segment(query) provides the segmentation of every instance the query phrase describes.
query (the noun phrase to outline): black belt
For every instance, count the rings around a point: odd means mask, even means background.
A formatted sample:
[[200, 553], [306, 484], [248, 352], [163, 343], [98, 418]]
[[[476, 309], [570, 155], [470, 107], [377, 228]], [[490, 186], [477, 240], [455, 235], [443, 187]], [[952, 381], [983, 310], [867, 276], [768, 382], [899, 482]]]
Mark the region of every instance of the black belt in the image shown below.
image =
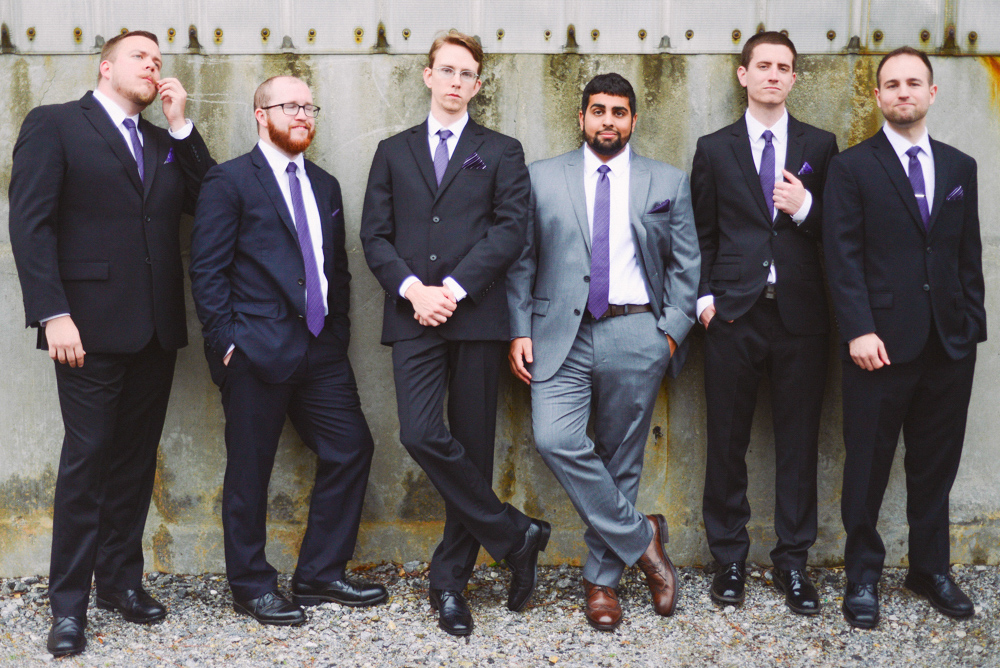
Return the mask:
[[[602, 320], [608, 318], [648, 312], [652, 312], [652, 307], [648, 304], [635, 304], [617, 305], [609, 304], [608, 309], [600, 319]], [[585, 319], [594, 320], [588, 309], [584, 313]]]

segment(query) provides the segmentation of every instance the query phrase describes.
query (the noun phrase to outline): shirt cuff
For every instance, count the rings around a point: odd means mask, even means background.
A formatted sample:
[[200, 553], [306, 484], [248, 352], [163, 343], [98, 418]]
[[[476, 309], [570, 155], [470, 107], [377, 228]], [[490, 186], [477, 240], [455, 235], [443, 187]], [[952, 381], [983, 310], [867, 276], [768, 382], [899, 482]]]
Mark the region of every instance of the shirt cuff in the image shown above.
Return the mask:
[[697, 319], [700, 320], [702, 312], [709, 306], [714, 306], [714, 296], [710, 294], [698, 298], [696, 305], [696, 311]]
[[450, 289], [457, 302], [461, 301], [468, 294], [455, 279], [450, 276], [443, 278], [443, 284]]
[[224, 358], [230, 354], [235, 350], [235, 345], [233, 342], [227, 350], [226, 354], [223, 356]]
[[189, 137], [194, 127], [191, 119], [185, 118], [186, 124], [181, 129], [176, 132], [168, 128], [168, 133], [174, 140], [183, 140]]
[[811, 209], [813, 198], [809, 190], [805, 190], [805, 197], [802, 205], [796, 213], [791, 216], [793, 221], [797, 224], [801, 224], [807, 217]]
[[406, 298], [405, 295], [406, 292], [410, 286], [419, 281], [419, 279], [415, 276], [412, 275], [403, 280], [398, 292], [401, 298]]
[[48, 321], [61, 317], [70, 315], [70, 313], [63, 313], [55, 315], [39, 320], [39, 324], [44, 327]]

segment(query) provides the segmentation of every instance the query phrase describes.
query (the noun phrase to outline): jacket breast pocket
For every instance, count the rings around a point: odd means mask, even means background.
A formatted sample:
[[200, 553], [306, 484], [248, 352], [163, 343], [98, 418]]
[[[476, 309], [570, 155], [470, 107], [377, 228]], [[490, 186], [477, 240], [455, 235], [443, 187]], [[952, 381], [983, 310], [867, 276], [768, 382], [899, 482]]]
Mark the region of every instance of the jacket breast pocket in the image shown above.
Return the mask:
[[65, 281], [103, 281], [109, 279], [110, 271], [110, 262], [104, 261], [65, 261], [59, 263], [60, 278]]
[[269, 318], [277, 318], [279, 315], [279, 304], [276, 302], [232, 302], [232, 310], [238, 313]]
[[871, 309], [889, 309], [893, 307], [893, 293], [889, 292], [872, 292], [869, 297]]

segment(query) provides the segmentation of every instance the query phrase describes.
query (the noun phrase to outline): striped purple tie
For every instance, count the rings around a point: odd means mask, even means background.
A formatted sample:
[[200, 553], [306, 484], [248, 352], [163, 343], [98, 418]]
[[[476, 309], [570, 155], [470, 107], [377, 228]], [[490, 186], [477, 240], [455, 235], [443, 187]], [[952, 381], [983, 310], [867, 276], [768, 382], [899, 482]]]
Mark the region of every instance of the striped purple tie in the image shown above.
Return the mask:
[[765, 143], [761, 157], [759, 177], [765, 201], [768, 207], [772, 221], [774, 218], [774, 205], [775, 169], [775, 150], [772, 142], [773, 134], [770, 130], [764, 130], [763, 136]]
[[144, 181], [144, 168], [143, 147], [139, 137], [136, 125], [132, 119], [128, 118], [123, 120], [123, 125], [128, 129], [134, 157], [136, 159], [140, 181]]
[[293, 206], [293, 215], [304, 263], [306, 291], [306, 318], [308, 329], [314, 336], [318, 336], [324, 325], [325, 311], [322, 298], [322, 292], [316, 259], [308, 224], [300, 183], [296, 175], [297, 166], [294, 162], [290, 162], [286, 169], [288, 174], [290, 190]]
[[435, 150], [434, 159], [434, 166], [437, 184], [440, 185], [447, 167], [449, 160], [447, 141], [453, 134], [450, 130], [444, 129], [440, 129], [437, 134], [441, 137], [439, 143]]
[[909, 156], [908, 173], [910, 182], [915, 194], [917, 201], [923, 224], [926, 230], [928, 225], [930, 214], [926, 196], [925, 182], [921, 164], [917, 156], [922, 149], [918, 146], [913, 146], [905, 152]]
[[610, 279], [610, 181], [608, 175], [610, 168], [606, 165], [602, 165], [597, 169], [600, 174], [596, 187], [593, 215], [592, 250], [590, 284], [588, 303], [588, 310], [595, 319], [599, 319], [608, 311]]

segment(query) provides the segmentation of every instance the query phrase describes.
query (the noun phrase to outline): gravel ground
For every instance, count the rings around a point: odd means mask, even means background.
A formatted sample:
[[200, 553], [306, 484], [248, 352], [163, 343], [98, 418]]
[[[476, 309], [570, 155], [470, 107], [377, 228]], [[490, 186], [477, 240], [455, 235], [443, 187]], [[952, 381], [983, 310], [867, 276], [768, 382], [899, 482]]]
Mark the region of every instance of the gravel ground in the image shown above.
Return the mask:
[[[441, 632], [427, 601], [427, 568], [420, 562], [358, 569], [357, 575], [386, 584], [392, 596], [386, 604], [367, 609], [352, 609], [333, 604], [310, 608], [308, 624], [297, 628], [266, 627], [234, 612], [224, 576], [148, 574], [145, 587], [171, 610], [166, 620], [153, 626], [125, 623], [118, 614], [90, 607], [85, 654], [58, 660], [61, 666], [160, 666], [241, 668], [274, 665], [310, 667], [443, 666], [719, 666], [743, 668], [753, 666], [975, 666], [1000, 666], [1000, 568], [993, 566], [956, 566], [953, 576], [976, 603], [976, 617], [955, 621], [936, 612], [926, 601], [901, 588], [905, 570], [887, 570], [881, 585], [882, 621], [875, 631], [853, 630], [843, 620], [840, 609], [844, 578], [842, 569], [809, 569], [825, 606], [817, 618], [805, 618], [789, 612], [771, 582], [768, 568], [750, 567], [746, 603], [741, 608], [715, 606], [707, 596], [712, 575], [699, 568], [680, 568], [682, 587], [675, 616], [664, 619], [653, 613], [641, 574], [631, 568], [619, 589], [626, 619], [615, 633], [592, 631], [583, 617], [580, 569], [566, 566], [542, 568], [534, 599], [524, 613], [511, 613], [504, 608], [509, 572], [495, 565], [477, 568], [467, 595], [477, 623], [472, 637], [458, 640]], [[54, 662], [44, 647], [50, 621], [45, 578], [0, 579], [0, 666], [28, 666]], [[287, 591], [287, 575], [279, 583]]]

